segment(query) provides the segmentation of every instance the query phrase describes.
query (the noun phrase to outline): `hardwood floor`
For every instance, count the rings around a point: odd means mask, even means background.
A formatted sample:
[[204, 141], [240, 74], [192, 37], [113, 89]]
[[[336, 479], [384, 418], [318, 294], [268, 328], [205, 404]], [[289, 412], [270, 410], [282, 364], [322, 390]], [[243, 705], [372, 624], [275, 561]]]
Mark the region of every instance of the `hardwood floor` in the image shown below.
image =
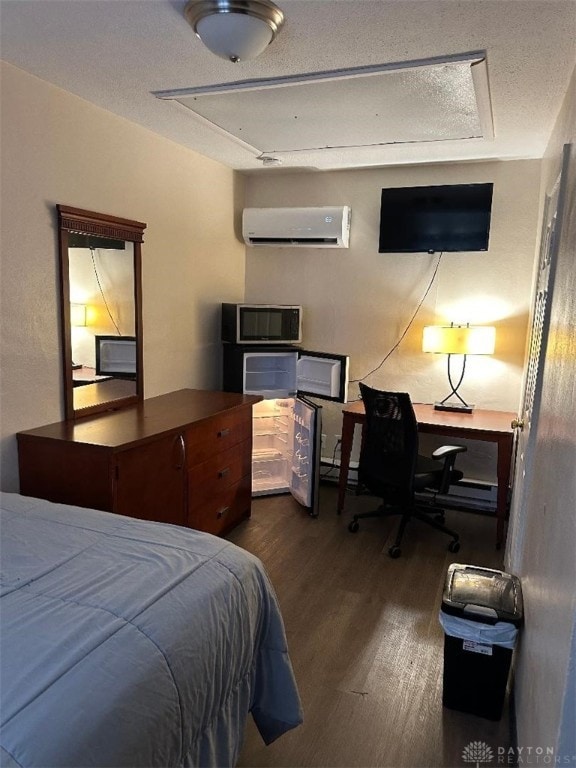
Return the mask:
[[401, 558], [394, 560], [387, 555], [399, 518], [361, 521], [360, 531], [353, 535], [346, 530], [352, 509], [373, 509], [375, 499], [349, 496], [346, 515], [336, 516], [336, 488], [322, 485], [320, 517], [312, 520], [290, 496], [254, 498], [252, 518], [235, 529], [227, 538], [260, 558], [267, 569], [282, 608], [290, 652], [304, 708], [304, 724], [266, 748], [250, 719], [238, 767], [247, 768], [267, 766], [357, 768], [466, 766], [461, 752], [472, 741], [486, 742], [497, 755], [497, 748], [510, 745], [507, 711], [499, 723], [442, 708], [443, 630], [437, 621], [447, 564], [457, 562], [501, 568], [501, 555], [495, 549], [495, 519], [473, 514], [447, 511], [447, 523], [461, 534], [462, 550], [455, 556], [447, 551], [449, 538], [415, 521], [407, 529]]

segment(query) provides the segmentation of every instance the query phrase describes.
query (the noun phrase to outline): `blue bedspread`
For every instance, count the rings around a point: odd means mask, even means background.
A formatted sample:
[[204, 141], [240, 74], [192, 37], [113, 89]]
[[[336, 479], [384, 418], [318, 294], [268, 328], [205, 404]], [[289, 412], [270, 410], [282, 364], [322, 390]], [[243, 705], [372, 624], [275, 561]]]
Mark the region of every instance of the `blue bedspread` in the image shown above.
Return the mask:
[[241, 744], [249, 710], [267, 744], [302, 721], [300, 702], [287, 650], [284, 628], [275, 595], [259, 560], [225, 540], [192, 530], [2, 493], [1, 544], [0, 658], [1, 730], [0, 765], [7, 766], [73, 767], [90, 766], [234, 766]]

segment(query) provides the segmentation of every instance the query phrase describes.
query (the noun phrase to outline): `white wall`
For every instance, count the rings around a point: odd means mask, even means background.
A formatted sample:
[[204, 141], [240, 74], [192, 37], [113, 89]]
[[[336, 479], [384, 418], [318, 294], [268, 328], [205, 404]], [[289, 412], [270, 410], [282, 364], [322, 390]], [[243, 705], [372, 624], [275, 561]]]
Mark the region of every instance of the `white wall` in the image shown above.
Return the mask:
[[[439, 257], [426, 254], [378, 254], [379, 201], [382, 187], [494, 182], [493, 213], [488, 253], [444, 253], [434, 284], [402, 343], [378, 371], [366, 378], [367, 384], [384, 389], [409, 391], [414, 401], [431, 402], [444, 398], [449, 393], [445, 356], [424, 354], [420, 349], [423, 325], [450, 322], [497, 325], [496, 354], [492, 357], [468, 357], [466, 376], [461, 391], [465, 399], [480, 407], [515, 411], [519, 404], [538, 221], [540, 161], [481, 162], [320, 173], [261, 172], [246, 178], [246, 206], [350, 205], [353, 212], [349, 250], [247, 248], [246, 271], [246, 301], [301, 303], [304, 307], [304, 348], [350, 354], [352, 379], [361, 379], [378, 366], [400, 338], [426, 290]], [[495, 478], [495, 447], [488, 443], [471, 443], [463, 463], [467, 476], [491, 480]], [[325, 426], [329, 454], [341, 427], [341, 407], [324, 406]], [[358, 399], [357, 383], [350, 386], [349, 399]]]
[[2, 490], [18, 490], [16, 432], [63, 419], [59, 314], [56, 203], [146, 222], [143, 261], [144, 388], [147, 397], [184, 387], [216, 388], [220, 387], [219, 302], [244, 299], [244, 248], [234, 233], [235, 211], [241, 209], [242, 180], [230, 170], [8, 65], [2, 64], [2, 147], [1, 306], [2, 334], [1, 397], [2, 441], [1, 446]]
[[551, 329], [546, 349], [541, 407], [537, 425], [532, 477], [527, 478], [527, 498], [520, 569], [525, 603], [525, 625], [518, 660], [516, 679], [517, 720], [519, 745], [548, 746], [555, 748], [557, 765], [573, 765], [576, 761], [576, 606], [576, 387], [575, 382], [576, 330], [576, 70], [543, 162], [542, 198], [550, 190], [559, 172], [563, 143], [572, 143], [567, 193], [559, 251], [554, 294], [551, 303]]

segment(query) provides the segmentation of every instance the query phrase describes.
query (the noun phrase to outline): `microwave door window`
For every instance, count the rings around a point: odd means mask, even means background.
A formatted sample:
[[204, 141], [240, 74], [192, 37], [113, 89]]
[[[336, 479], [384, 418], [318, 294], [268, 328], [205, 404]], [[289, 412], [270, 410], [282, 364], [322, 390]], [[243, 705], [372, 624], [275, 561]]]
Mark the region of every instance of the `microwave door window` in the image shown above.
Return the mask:
[[278, 310], [272, 310], [268, 308], [264, 310], [252, 309], [242, 309], [242, 335], [245, 340], [255, 340], [263, 338], [273, 340], [282, 338], [282, 312]]

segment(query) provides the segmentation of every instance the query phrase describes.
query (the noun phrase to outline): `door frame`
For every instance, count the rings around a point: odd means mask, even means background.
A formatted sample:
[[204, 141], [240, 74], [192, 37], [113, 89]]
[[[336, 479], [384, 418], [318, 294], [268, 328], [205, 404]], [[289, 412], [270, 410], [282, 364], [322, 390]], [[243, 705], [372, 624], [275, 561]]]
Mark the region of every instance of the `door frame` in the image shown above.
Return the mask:
[[525, 516], [528, 496], [533, 469], [533, 457], [540, 410], [545, 358], [550, 328], [550, 316], [567, 186], [571, 144], [564, 144], [561, 169], [550, 192], [546, 194], [539, 248], [538, 270], [534, 288], [528, 357], [521, 404], [517, 421], [513, 424], [517, 432], [514, 458], [512, 492], [508, 530], [504, 559], [505, 566], [510, 572], [518, 574], [522, 573], [522, 554], [525, 529]]

